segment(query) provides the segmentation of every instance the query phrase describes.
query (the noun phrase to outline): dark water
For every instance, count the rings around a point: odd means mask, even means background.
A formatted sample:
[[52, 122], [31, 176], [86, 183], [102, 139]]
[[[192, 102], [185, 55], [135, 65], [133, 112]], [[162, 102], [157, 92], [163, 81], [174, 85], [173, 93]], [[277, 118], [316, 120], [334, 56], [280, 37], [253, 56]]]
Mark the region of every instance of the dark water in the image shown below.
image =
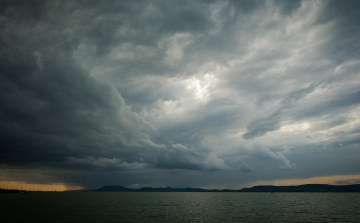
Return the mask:
[[67, 193], [37, 193], [15, 194], [0, 194], [0, 222], [360, 222], [360, 193], [229, 193], [171, 193], [141, 192], [135, 193], [128, 192], [108, 193], [69, 192]]

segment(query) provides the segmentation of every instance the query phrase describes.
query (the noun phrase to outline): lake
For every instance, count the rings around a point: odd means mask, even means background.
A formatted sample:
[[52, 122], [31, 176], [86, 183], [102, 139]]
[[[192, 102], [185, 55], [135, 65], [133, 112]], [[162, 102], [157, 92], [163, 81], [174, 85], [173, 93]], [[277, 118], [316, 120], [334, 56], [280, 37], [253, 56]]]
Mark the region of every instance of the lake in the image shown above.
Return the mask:
[[123, 192], [72, 192], [40, 193], [8, 194], [0, 194], [0, 218], [2, 223], [7, 222], [258, 222], [360, 222], [360, 193], [240, 193], [220, 192], [216, 193], [210, 192]]

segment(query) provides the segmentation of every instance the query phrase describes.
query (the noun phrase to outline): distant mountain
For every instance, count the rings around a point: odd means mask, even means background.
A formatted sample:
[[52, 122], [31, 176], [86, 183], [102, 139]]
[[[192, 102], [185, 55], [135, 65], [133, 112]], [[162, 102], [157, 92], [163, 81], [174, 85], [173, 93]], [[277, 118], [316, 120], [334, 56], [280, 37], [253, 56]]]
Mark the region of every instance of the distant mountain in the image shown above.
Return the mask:
[[144, 187], [137, 190], [139, 192], [218, 192], [222, 190], [210, 190], [199, 188], [189, 188], [191, 187], [185, 188], [173, 188], [169, 187], [163, 188], [158, 188]]
[[104, 186], [98, 189], [92, 190], [94, 192], [130, 192], [135, 190], [127, 188], [126, 188], [122, 186], [114, 185], [110, 186]]
[[92, 190], [90, 191], [95, 192], [217, 192], [221, 190], [210, 190], [199, 188], [173, 188], [169, 187], [163, 188], [159, 188], [145, 187], [138, 189], [124, 188], [126, 187], [115, 185], [111, 186], [105, 186], [98, 189]]
[[243, 192], [360, 192], [360, 184], [350, 185], [337, 185], [317, 184], [305, 184], [307, 185], [291, 186], [255, 186], [251, 188], [244, 188], [239, 191]]
[[348, 185], [339, 185], [315, 184], [305, 184], [307, 185], [291, 186], [274, 186], [270, 185], [260, 186], [256, 186], [249, 188], [245, 188], [238, 190], [222, 189], [224, 190], [211, 189], [193, 188], [187, 187], [189, 188], [173, 188], [169, 187], [163, 188], [159, 188], [145, 187], [138, 189], [134, 189], [128, 188], [121, 186], [116, 185], [110, 186], [106, 186], [93, 190], [89, 191], [96, 192], [360, 192], [360, 184]]

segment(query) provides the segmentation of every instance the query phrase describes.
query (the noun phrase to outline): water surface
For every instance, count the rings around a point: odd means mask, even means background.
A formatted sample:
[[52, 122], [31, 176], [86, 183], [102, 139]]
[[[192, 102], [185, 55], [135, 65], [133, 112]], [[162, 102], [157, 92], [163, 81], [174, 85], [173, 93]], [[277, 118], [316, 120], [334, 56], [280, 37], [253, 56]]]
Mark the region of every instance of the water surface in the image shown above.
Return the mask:
[[254, 193], [200, 192], [117, 192], [59, 192], [56, 193], [0, 194], [0, 210], [1, 222], [134, 222], [359, 222], [360, 216], [360, 193]]

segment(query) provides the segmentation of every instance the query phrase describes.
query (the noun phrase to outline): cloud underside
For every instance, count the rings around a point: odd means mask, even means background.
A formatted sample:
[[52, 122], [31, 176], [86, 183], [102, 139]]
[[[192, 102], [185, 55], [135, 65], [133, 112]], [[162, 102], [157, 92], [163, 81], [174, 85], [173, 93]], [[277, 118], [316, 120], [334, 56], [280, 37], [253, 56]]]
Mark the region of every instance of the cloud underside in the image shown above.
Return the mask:
[[[345, 173], [356, 173], [359, 169], [354, 160], [359, 156], [360, 142], [360, 67], [359, 22], [360, 4], [356, 1], [273, 1], [168, 1], [164, 2], [100, 1], [87, 2], [75, 1], [4, 1], [0, 7], [0, 166], [3, 171], [17, 169], [52, 170], [45, 174], [49, 179], [71, 182], [75, 177], [68, 177], [64, 174], [56, 175], [56, 171], [72, 171], [83, 173], [115, 172], [123, 177], [116, 182], [136, 183], [144, 178], [143, 173], [147, 173], [146, 183], [172, 181], [165, 177], [161, 180], [156, 175], [163, 171], [183, 179], [177, 171], [210, 174], [203, 183], [211, 184], [211, 173], [231, 177], [236, 173], [249, 172], [257, 177], [248, 179], [259, 181], [273, 173], [284, 178], [292, 171], [302, 176], [312, 177], [305, 165], [312, 161], [312, 168], [319, 168], [318, 176], [339, 174], [329, 163], [334, 163]], [[312, 159], [324, 153], [328, 159], [317, 161]], [[91, 185], [86, 178], [79, 180], [78, 184]]]

